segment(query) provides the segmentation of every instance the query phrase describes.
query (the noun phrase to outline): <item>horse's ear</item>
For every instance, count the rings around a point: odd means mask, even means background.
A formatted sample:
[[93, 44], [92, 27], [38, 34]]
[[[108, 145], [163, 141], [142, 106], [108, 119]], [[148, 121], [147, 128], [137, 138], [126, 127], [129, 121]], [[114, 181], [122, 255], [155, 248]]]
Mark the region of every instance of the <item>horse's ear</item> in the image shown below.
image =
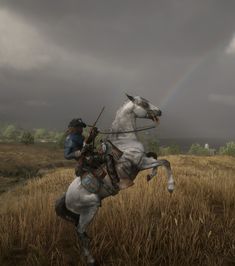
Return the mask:
[[127, 96], [129, 100], [133, 102], [135, 100], [133, 96], [131, 96], [126, 93], [126, 97]]

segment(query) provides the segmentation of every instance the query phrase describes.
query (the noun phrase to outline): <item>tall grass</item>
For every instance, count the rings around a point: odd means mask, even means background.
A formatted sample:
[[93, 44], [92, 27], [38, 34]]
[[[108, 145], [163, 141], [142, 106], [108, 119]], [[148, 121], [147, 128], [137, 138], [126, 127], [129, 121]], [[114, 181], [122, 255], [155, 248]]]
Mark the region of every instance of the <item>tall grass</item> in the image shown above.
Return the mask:
[[[167, 156], [171, 162], [177, 186], [175, 191], [171, 196], [166, 188], [167, 181], [164, 169], [159, 170], [158, 177], [147, 183], [145, 177], [147, 172], [140, 173], [134, 186], [121, 192], [116, 196], [105, 199], [97, 215], [89, 227], [89, 233], [92, 238], [92, 250], [100, 265], [235, 265], [235, 158], [222, 156], [210, 157], [180, 156]], [[77, 242], [75, 231], [72, 225], [56, 217], [54, 210], [54, 200], [65, 190], [73, 178], [73, 169], [64, 169], [47, 175], [42, 178], [29, 181], [27, 185], [4, 194], [0, 198], [1, 209], [0, 214], [0, 252], [1, 256], [0, 265], [84, 265]]]

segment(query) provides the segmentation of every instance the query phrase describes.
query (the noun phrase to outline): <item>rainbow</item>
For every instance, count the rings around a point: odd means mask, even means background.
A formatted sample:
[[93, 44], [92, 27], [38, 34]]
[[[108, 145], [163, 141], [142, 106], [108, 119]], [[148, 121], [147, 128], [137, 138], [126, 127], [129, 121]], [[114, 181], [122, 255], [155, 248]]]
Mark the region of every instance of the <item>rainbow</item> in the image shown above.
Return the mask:
[[213, 50], [205, 55], [202, 56], [194, 62], [191, 65], [185, 73], [177, 79], [173, 86], [167, 91], [167, 93], [163, 99], [161, 104], [160, 107], [164, 109], [174, 97], [185, 85], [191, 81], [193, 77], [194, 77], [201, 71], [201, 67], [205, 65], [205, 63], [209, 62], [209, 58], [210, 60], [216, 51], [216, 54], [218, 50], [216, 49]]

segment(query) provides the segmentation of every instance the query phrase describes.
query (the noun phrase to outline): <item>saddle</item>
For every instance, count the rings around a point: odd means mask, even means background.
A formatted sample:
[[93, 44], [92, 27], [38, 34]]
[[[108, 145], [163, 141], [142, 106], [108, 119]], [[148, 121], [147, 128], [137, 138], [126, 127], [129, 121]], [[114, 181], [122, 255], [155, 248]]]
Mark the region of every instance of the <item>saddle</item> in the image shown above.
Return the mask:
[[[85, 164], [81, 167], [76, 168], [79, 170], [79, 174], [81, 177], [81, 183], [85, 189], [92, 193], [98, 193], [102, 185], [111, 195], [117, 194], [118, 189], [119, 191], [119, 187], [117, 184], [120, 180], [117, 173], [115, 165], [115, 160], [120, 159], [123, 153], [114, 145], [109, 141], [106, 142], [102, 144], [105, 145], [103, 160], [100, 160], [100, 165], [94, 169], [91, 164], [91, 166], [85, 167]], [[109, 186], [104, 183], [103, 180], [107, 173], [110, 177], [112, 185], [112, 187]], [[104, 169], [104, 163], [106, 167], [106, 172]], [[77, 176], [78, 172], [76, 172]]]
[[102, 184], [100, 179], [94, 176], [94, 174], [90, 172], [86, 172], [82, 175], [81, 179], [81, 183], [84, 188], [91, 193], [98, 193], [100, 189]]

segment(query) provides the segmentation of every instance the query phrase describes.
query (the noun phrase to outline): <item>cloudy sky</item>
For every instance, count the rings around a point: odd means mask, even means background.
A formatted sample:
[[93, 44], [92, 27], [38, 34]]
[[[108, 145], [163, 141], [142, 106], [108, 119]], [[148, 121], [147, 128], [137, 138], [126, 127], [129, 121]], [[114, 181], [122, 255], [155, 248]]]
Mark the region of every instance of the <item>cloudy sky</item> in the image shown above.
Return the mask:
[[100, 127], [105, 128], [109, 127], [119, 106], [126, 100], [124, 93], [142, 96], [161, 108], [164, 113], [157, 133], [162, 137], [209, 137], [235, 139], [235, 1], [205, 0], [157, 0], [153, 1], [123, 0], [98, 0], [73, 0], [40, 0], [1, 0], [0, 5], [0, 122], [14, 122], [24, 127], [45, 127], [51, 129], [64, 129], [73, 117], [82, 117], [87, 123], [92, 123], [103, 105], [107, 108], [100, 122]]

